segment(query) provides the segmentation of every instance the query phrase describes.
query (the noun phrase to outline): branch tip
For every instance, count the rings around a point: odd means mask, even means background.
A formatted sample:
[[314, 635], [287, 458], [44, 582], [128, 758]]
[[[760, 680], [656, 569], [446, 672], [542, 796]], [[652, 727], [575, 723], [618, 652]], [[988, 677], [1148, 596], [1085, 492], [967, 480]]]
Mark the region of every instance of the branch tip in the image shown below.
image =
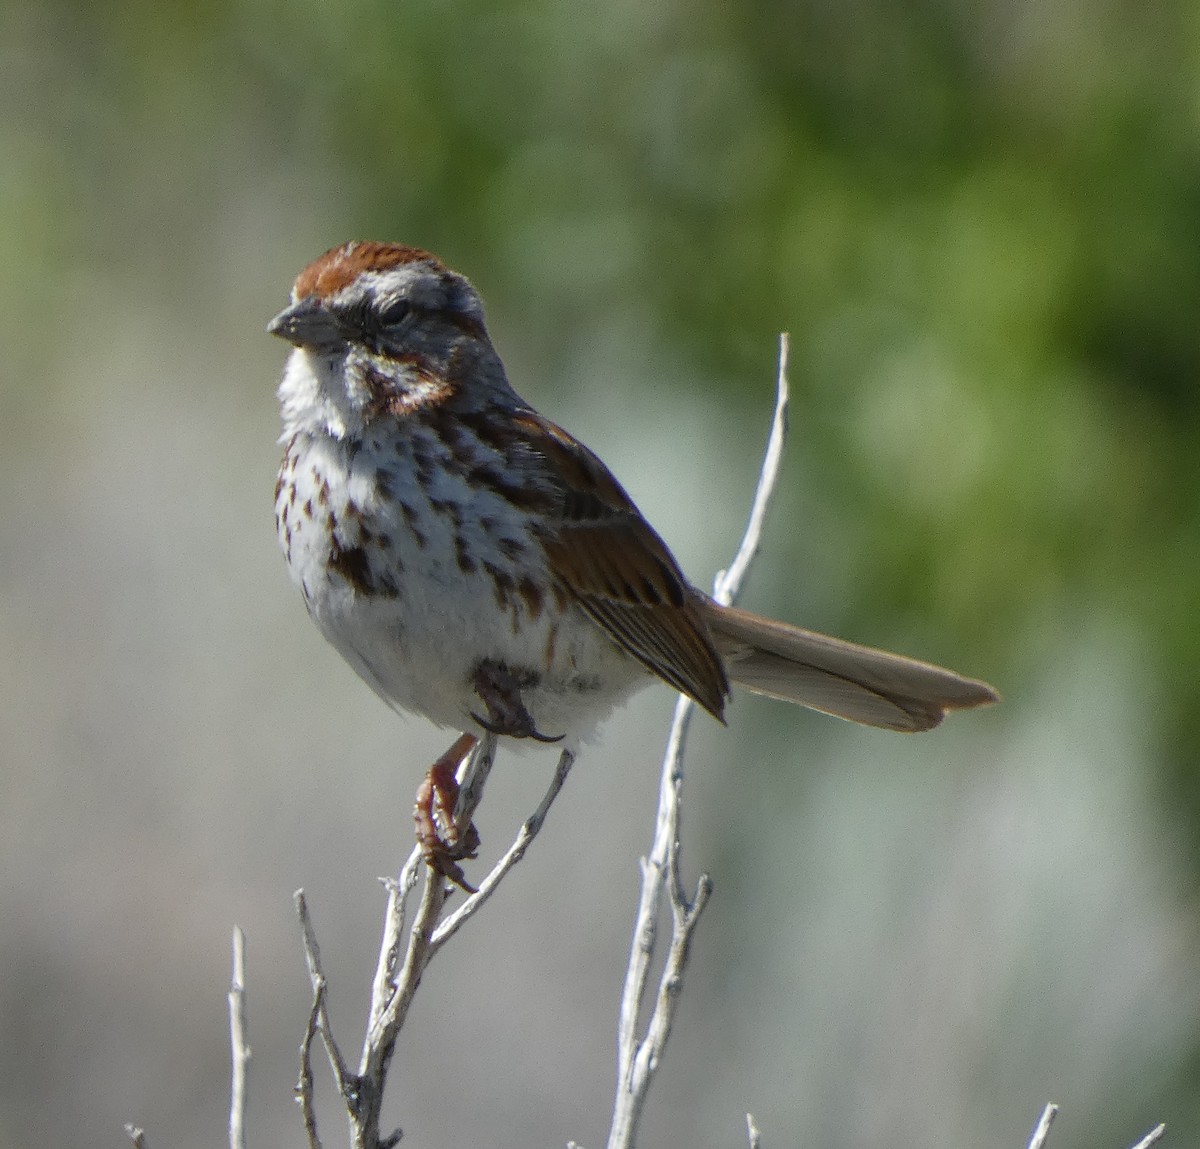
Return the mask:
[[247, 1039], [245, 949], [245, 936], [240, 927], [234, 926], [232, 937], [232, 965], [231, 986], [228, 996], [231, 1054], [231, 1082], [228, 1132], [230, 1149], [246, 1149], [245, 1117], [246, 1113], [248, 1065], [252, 1054]]
[[1135, 1149], [1148, 1149], [1159, 1142], [1164, 1135], [1166, 1130], [1165, 1124], [1159, 1124], [1132, 1148]]
[[[651, 1080], [663, 1053], [670, 1031], [689, 954], [691, 937], [713, 889], [709, 876], [701, 876], [694, 901], [689, 904], [680, 873], [683, 758], [689, 721], [695, 707], [682, 695], [677, 702], [661, 769], [658, 808], [651, 852], [641, 861], [642, 887], [618, 1018], [618, 1074], [608, 1149], [632, 1149]], [[785, 332], [780, 338], [775, 407], [759, 478], [743, 538], [730, 565], [714, 581], [714, 599], [727, 605], [735, 601], [757, 552], [769, 503], [777, 485], [787, 430], [789, 339]], [[638, 1019], [648, 985], [655, 942], [654, 924], [659, 914], [664, 888], [671, 907], [672, 934], [653, 1009], [642, 1036], [638, 1037]]]
[[749, 1149], [761, 1149], [761, 1133], [755, 1121], [753, 1114], [747, 1112], [746, 1116], [747, 1132], [749, 1145]]

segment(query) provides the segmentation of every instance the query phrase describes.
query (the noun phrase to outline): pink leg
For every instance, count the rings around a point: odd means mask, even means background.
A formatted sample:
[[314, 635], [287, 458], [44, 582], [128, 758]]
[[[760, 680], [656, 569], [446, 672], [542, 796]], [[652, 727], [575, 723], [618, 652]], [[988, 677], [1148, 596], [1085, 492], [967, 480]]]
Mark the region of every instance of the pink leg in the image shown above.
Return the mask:
[[454, 822], [454, 811], [459, 791], [456, 771], [478, 741], [474, 735], [464, 732], [443, 755], [433, 763], [417, 791], [414, 809], [415, 836], [428, 864], [437, 872], [469, 892], [474, 892], [457, 863], [458, 859], [475, 857], [480, 838], [472, 823], [462, 832]]

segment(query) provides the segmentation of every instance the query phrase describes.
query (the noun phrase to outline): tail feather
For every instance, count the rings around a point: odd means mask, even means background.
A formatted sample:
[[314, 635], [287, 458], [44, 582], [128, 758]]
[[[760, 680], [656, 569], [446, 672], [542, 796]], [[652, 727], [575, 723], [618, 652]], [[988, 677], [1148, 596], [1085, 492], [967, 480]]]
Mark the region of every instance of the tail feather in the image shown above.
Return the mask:
[[723, 659], [730, 681], [752, 691], [863, 724], [906, 732], [925, 731], [938, 725], [948, 711], [996, 703], [1000, 695], [989, 685], [928, 663], [795, 627], [706, 599], [699, 605]]

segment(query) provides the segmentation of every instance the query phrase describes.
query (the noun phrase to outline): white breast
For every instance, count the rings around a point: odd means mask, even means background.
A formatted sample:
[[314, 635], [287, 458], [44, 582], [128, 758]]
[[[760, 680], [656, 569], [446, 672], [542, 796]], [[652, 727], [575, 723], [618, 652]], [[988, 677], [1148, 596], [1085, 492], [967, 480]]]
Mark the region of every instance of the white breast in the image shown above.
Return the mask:
[[579, 739], [649, 676], [638, 664], [618, 650], [604, 632], [547, 579], [545, 559], [529, 516], [493, 489], [474, 483], [432, 430], [414, 419], [350, 441], [319, 432], [299, 431], [292, 437], [281, 470], [276, 510], [280, 539], [292, 574], [316, 623], [348, 662], [390, 704], [456, 729], [477, 729], [470, 714], [486, 712], [472, 685], [480, 661], [491, 660], [537, 680], [523, 691], [523, 700], [540, 732]]

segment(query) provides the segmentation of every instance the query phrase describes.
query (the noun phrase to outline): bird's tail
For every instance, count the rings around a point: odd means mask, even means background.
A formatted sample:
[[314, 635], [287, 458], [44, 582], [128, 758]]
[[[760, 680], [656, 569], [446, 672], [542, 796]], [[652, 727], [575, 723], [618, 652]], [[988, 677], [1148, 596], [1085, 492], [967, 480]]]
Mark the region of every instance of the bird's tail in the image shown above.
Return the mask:
[[925, 662], [841, 640], [719, 604], [707, 598], [699, 605], [724, 662], [730, 681], [752, 691], [866, 725], [908, 732], [925, 731], [938, 725], [948, 711], [992, 704], [1000, 700], [997, 692], [987, 684]]

